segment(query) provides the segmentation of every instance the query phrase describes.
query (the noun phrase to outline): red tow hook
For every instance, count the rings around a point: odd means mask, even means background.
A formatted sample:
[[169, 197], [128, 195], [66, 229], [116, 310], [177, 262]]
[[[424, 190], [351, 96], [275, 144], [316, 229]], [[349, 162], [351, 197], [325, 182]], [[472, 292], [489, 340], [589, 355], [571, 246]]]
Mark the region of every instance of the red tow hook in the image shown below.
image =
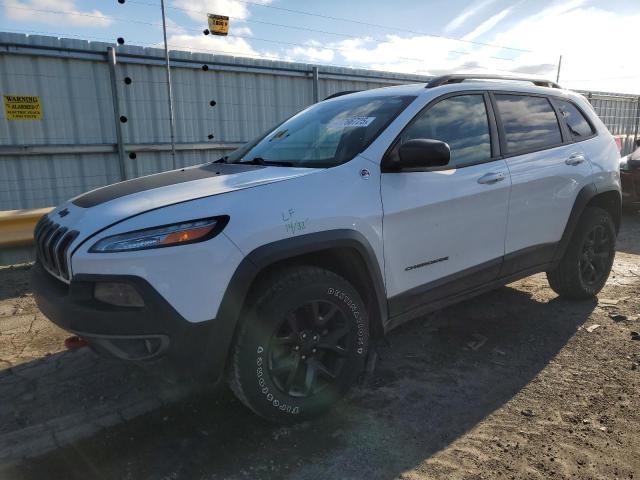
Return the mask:
[[67, 338], [66, 338], [64, 342], [65, 347], [70, 350], [75, 350], [77, 349], [88, 345], [87, 341], [82, 338], [78, 336], [72, 336]]

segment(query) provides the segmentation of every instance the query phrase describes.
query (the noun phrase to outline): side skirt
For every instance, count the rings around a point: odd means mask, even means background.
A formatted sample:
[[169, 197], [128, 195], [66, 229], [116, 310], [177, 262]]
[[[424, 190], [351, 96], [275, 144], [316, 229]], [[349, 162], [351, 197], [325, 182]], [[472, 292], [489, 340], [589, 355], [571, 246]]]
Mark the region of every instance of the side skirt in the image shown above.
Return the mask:
[[[528, 248], [508, 254], [497, 262], [500, 271], [496, 271], [496, 261], [492, 261], [477, 267], [435, 281], [389, 299], [389, 308], [390, 312], [398, 311], [410, 299], [412, 304], [416, 305], [416, 291], [420, 292], [422, 301], [417, 306], [393, 315], [388, 320], [384, 326], [385, 333], [406, 322], [445, 307], [487, 292], [528, 276], [553, 269], [558, 264], [552, 260], [557, 248], [557, 243], [552, 243]], [[491, 276], [490, 281], [486, 278]]]

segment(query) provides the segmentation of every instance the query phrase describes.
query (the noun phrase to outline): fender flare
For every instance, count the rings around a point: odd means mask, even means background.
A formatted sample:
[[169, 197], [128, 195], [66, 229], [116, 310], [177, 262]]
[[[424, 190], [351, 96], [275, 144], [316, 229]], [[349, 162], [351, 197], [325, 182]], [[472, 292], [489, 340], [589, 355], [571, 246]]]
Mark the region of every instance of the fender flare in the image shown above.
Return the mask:
[[337, 229], [291, 237], [260, 246], [245, 256], [236, 269], [227, 287], [211, 329], [207, 339], [208, 365], [214, 372], [222, 373], [235, 335], [237, 325], [248, 294], [253, 282], [262, 271], [276, 263], [307, 254], [340, 248], [350, 248], [357, 252], [366, 266], [368, 276], [374, 288], [372, 293], [382, 324], [388, 317], [387, 297], [383, 277], [374, 251], [367, 239], [358, 231], [346, 229]]
[[598, 190], [594, 184], [588, 184], [580, 190], [575, 200], [561, 239], [558, 244], [552, 261], [557, 264], [563, 258], [572, 236], [585, 209], [592, 199], [599, 195], [608, 192], [616, 192], [620, 196], [620, 192], [614, 188], [610, 188], [603, 190]]

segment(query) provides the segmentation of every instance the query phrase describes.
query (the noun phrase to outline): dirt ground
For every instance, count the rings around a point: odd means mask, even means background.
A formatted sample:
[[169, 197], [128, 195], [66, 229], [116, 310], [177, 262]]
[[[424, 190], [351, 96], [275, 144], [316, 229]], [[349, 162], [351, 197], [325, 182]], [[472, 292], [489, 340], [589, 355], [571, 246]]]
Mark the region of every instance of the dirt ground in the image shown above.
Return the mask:
[[378, 348], [379, 356], [375, 372], [324, 418], [291, 427], [274, 426], [261, 421], [239, 404], [226, 390], [191, 395], [147, 372], [99, 359], [88, 351], [62, 352], [65, 333], [50, 325], [37, 311], [29, 292], [26, 269], [0, 269], [0, 479], [84, 478], [111, 479], [376, 478], [429, 479], [618, 479], [640, 478], [640, 334], [640, 288], [640, 215], [625, 215], [612, 276], [597, 300], [570, 302], [558, 299], [548, 286], [544, 274], [531, 277], [407, 324], [391, 334]]

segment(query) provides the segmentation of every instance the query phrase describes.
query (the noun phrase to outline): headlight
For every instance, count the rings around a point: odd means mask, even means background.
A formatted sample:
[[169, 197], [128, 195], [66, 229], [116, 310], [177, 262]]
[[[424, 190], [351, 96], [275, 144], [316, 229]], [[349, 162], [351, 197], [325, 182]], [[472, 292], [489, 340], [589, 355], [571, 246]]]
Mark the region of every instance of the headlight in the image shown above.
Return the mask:
[[626, 171], [630, 170], [628, 163], [628, 159], [627, 157], [623, 157], [620, 162], [619, 165], [620, 170], [622, 171]]
[[133, 251], [172, 246], [198, 242], [210, 239], [223, 229], [229, 218], [225, 216], [191, 221], [129, 232], [108, 237], [98, 241], [88, 251], [95, 253]]

